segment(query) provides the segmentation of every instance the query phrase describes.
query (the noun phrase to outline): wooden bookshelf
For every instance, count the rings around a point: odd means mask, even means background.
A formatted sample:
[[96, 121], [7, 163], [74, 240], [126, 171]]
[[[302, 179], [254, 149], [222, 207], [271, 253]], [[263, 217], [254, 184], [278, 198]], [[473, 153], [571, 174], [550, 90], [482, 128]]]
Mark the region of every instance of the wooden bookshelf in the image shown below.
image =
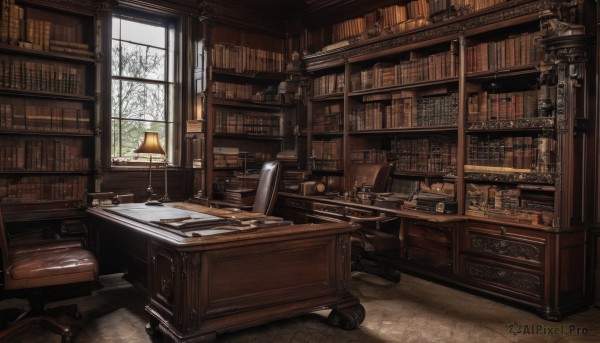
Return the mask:
[[[382, 25], [375, 27], [368, 24], [373, 12], [340, 14], [330, 23], [304, 29], [302, 42], [322, 43], [304, 57], [303, 63], [312, 81], [308, 96], [308, 156], [314, 160], [313, 179], [319, 179], [319, 170], [343, 179], [341, 191], [353, 192], [353, 185], [343, 178], [353, 163], [387, 162], [394, 164], [391, 185], [418, 185], [416, 195], [442, 185], [457, 206], [457, 212], [445, 215], [463, 223], [452, 229], [454, 254], [443, 273], [451, 272], [453, 282], [534, 308], [545, 318], [553, 320], [587, 302], [586, 275], [578, 265], [585, 265], [585, 232], [591, 219], [590, 186], [595, 183], [585, 170], [597, 170], [586, 157], [586, 147], [595, 145], [595, 139], [583, 128], [590, 119], [585, 113], [586, 56], [584, 10], [594, 7], [583, 1], [551, 5], [539, 0], [499, 1], [411, 1], [374, 10]], [[405, 248], [395, 262], [408, 270], [449, 281], [436, 267], [406, 254], [411, 248], [411, 238], [403, 236]], [[505, 255], [498, 243], [519, 250], [524, 245], [543, 249], [543, 260], [556, 262], [535, 265]], [[327, 160], [323, 144], [336, 141], [336, 152], [343, 155], [341, 167], [335, 160]], [[438, 227], [431, 223], [406, 221], [400, 235], [408, 235], [414, 226]], [[405, 208], [415, 212], [414, 201], [405, 201]], [[578, 270], [579, 274], [561, 275], [565, 269]], [[517, 276], [529, 281], [518, 285]], [[570, 239], [568, 246], [559, 242]]]
[[[295, 101], [282, 82], [293, 79], [293, 74], [286, 73], [289, 56], [284, 48], [285, 37], [273, 32], [269, 33], [239, 24], [221, 22], [218, 18], [206, 17], [202, 24], [199, 53], [203, 56], [203, 72], [198, 73], [201, 86], [196, 90], [205, 96], [203, 109], [206, 120], [205, 169], [206, 184], [204, 188], [205, 196], [211, 200], [214, 196], [223, 200], [224, 191], [222, 185], [230, 185], [232, 181], [241, 176], [246, 176], [260, 169], [263, 162], [275, 159], [278, 153], [289, 147], [294, 129], [291, 125], [291, 118], [295, 110]], [[241, 197], [235, 192], [228, 192], [238, 196], [228, 200], [239, 200], [241, 206], [246, 206], [251, 197]]]
[[84, 195], [94, 188], [94, 171], [97, 166], [95, 152], [97, 67], [97, 24], [94, 10], [82, 4], [76, 4], [54, 7], [43, 1], [21, 1], [7, 0], [0, 13], [0, 88], [3, 93], [0, 97], [0, 157], [3, 162], [0, 166], [0, 196], [2, 204], [45, 203], [57, 203], [61, 201], [82, 201]]

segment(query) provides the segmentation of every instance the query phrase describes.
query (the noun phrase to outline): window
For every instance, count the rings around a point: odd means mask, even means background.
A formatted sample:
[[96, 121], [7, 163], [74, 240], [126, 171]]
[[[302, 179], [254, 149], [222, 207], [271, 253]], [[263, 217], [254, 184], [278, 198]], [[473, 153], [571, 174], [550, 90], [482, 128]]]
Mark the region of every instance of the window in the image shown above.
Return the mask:
[[[177, 74], [177, 62], [175, 57], [176, 45], [175, 39], [177, 27], [175, 22], [167, 18], [135, 12], [121, 11], [113, 13], [112, 24], [112, 50], [111, 73], [112, 77], [111, 112], [111, 157], [113, 165], [134, 165], [140, 162], [147, 163], [149, 156], [133, 153], [143, 139], [145, 131], [158, 131], [161, 144], [166, 153], [170, 165], [178, 164], [174, 151], [178, 151], [178, 134], [176, 128], [180, 119], [175, 110], [178, 106], [177, 83], [179, 78]], [[152, 160], [162, 163], [163, 157]]]

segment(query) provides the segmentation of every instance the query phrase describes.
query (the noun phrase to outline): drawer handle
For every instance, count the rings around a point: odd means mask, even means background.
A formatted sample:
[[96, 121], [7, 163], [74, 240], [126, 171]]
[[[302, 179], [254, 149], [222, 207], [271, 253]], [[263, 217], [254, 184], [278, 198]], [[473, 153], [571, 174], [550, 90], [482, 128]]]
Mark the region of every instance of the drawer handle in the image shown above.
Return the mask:
[[501, 234], [506, 234], [507, 232], [507, 228], [503, 226], [500, 226], [500, 230]]

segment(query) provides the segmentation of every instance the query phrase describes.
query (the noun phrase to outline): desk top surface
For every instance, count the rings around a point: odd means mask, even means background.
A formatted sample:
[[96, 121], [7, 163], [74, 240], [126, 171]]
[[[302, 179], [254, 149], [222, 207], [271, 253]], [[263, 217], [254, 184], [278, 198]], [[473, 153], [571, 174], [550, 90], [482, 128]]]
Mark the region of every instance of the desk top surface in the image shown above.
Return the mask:
[[268, 216], [259, 213], [243, 212], [212, 208], [196, 204], [176, 202], [166, 203], [161, 206], [147, 206], [142, 203], [123, 204], [116, 206], [98, 207], [88, 208], [87, 212], [91, 219], [102, 219], [124, 228], [139, 232], [151, 238], [167, 241], [171, 244], [184, 245], [209, 245], [244, 240], [284, 239], [285, 236], [301, 234], [306, 235], [313, 235], [330, 234], [335, 231], [340, 233], [352, 231], [353, 227], [347, 223], [313, 224], [294, 225], [290, 222], [284, 221], [280, 218]]

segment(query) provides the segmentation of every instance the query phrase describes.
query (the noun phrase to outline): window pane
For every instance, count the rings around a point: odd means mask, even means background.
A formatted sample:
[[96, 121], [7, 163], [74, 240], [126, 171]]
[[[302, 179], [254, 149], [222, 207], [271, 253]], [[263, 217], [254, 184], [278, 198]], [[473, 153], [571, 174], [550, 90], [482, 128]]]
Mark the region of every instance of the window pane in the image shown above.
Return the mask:
[[120, 18], [114, 17], [112, 19], [112, 38], [114, 39], [118, 39], [120, 36], [120, 25], [121, 21]]
[[164, 85], [150, 84], [140, 82], [126, 81], [121, 81], [122, 88], [121, 117], [129, 119], [146, 120], [161, 121], [165, 121], [165, 92]]
[[121, 20], [121, 39], [128, 41], [139, 43], [147, 45], [151, 45], [156, 47], [165, 48], [165, 33], [166, 31], [164, 27], [157, 26], [125, 20]]
[[120, 118], [120, 102], [121, 96], [120, 98], [121, 92], [121, 81], [112, 79], [111, 101], [111, 112], [112, 118]]
[[111, 73], [113, 75], [120, 75], [120, 41], [116, 40], [112, 40], [112, 50]]
[[121, 59], [122, 75], [124, 76], [148, 79], [153, 80], [164, 80], [165, 66], [165, 50], [153, 48], [147, 46], [129, 43], [125, 42], [121, 42]]

